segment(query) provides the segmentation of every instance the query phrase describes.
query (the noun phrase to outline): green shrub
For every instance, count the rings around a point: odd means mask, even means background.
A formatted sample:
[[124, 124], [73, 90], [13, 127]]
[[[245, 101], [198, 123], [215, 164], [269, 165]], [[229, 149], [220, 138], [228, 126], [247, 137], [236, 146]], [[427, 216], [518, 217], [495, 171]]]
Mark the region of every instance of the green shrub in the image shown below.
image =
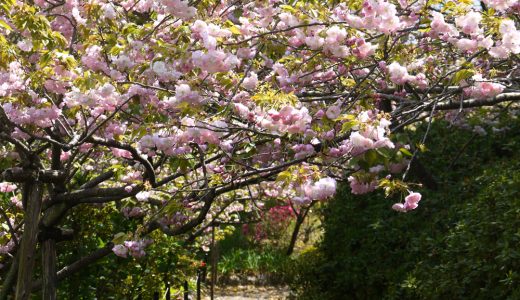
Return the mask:
[[228, 252], [219, 259], [218, 266], [219, 274], [221, 283], [238, 283], [232, 282], [231, 278], [236, 277], [242, 282], [247, 281], [247, 277], [255, 277], [257, 284], [283, 284], [287, 282], [287, 276], [290, 272], [290, 267], [292, 264], [292, 259], [286, 255], [283, 249], [279, 249], [271, 247], [265, 247], [261, 248], [257, 248], [243, 249], [239, 248], [233, 249]]
[[483, 174], [475, 179], [475, 183], [483, 188], [472, 200], [464, 203], [453, 219], [454, 223], [438, 243], [424, 243], [429, 252], [434, 254], [430, 259], [422, 261], [412, 272], [419, 282], [418, 291], [427, 298], [470, 299], [520, 299], [520, 161], [504, 162], [486, 170]]
[[[316, 252], [309, 257], [302, 256], [298, 260], [300, 275], [295, 277], [294, 286], [304, 299], [520, 299], [519, 279], [520, 263], [520, 154], [520, 142], [518, 120], [509, 122], [510, 130], [493, 136], [474, 136], [471, 132], [456, 130], [441, 122], [434, 123], [429, 138], [429, 151], [420, 155], [419, 159], [436, 180], [440, 189], [436, 191], [421, 190], [423, 198], [418, 209], [404, 214], [394, 212], [389, 208], [398, 199], [389, 199], [378, 193], [360, 196], [350, 194], [348, 186], [344, 186], [324, 211], [324, 237]], [[425, 130], [419, 128], [415, 134], [419, 137]]]

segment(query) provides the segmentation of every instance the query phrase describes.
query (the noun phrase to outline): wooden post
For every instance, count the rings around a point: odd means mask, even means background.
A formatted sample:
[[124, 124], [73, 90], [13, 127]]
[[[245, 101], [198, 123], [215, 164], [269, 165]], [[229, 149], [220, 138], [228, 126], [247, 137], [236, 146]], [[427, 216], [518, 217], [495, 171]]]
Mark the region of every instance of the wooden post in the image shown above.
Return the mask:
[[44, 241], [42, 247], [42, 258], [43, 270], [42, 274], [43, 292], [43, 300], [55, 300], [56, 298], [57, 279], [56, 274], [57, 274], [56, 267], [56, 241], [51, 238]]
[[189, 300], [189, 287], [188, 282], [186, 279], [184, 282], [184, 300]]
[[168, 276], [169, 275], [165, 274], [164, 278], [165, 288], [166, 286], [165, 300], [171, 300], [171, 290], [169, 281]]
[[41, 206], [43, 189], [42, 185], [36, 181], [34, 181], [23, 184], [23, 204], [25, 205], [24, 228], [20, 249], [19, 264], [17, 280], [16, 294], [15, 299], [18, 300], [25, 300], [29, 299], [31, 293], [35, 255], [35, 251], [37, 239], [39, 218]]
[[[43, 300], [56, 300], [57, 284], [57, 276], [56, 263], [57, 259], [56, 246], [56, 237], [48, 236], [44, 236], [47, 234], [43, 234], [42, 247], [42, 286]], [[51, 165], [52, 169], [57, 171], [62, 169], [61, 159], [62, 149], [57, 145], [53, 145], [52, 150]], [[66, 191], [65, 184], [63, 181], [54, 184], [52, 194]], [[59, 135], [59, 130], [55, 123], [54, 133]], [[62, 212], [63, 208], [58, 207], [57, 210]], [[62, 231], [58, 230], [60, 236]], [[41, 219], [44, 220], [45, 216]]]
[[201, 276], [202, 270], [199, 268], [197, 271], [196, 291], [197, 296], [197, 300], [201, 300]]
[[214, 287], [216, 283], [216, 271], [217, 273], [216, 266], [216, 257], [215, 236], [215, 227], [213, 224], [212, 229], [211, 250], [211, 275], [210, 296], [210, 300], [214, 300]]

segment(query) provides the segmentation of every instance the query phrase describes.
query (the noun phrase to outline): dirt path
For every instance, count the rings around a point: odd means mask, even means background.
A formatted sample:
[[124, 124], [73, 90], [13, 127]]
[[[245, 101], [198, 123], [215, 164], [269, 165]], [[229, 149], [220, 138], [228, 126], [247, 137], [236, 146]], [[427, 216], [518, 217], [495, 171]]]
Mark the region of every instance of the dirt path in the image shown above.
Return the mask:
[[[215, 300], [251, 300], [255, 299], [270, 300], [283, 300], [287, 299], [290, 293], [289, 289], [286, 287], [274, 287], [270, 286], [268, 287], [246, 286], [238, 286], [234, 287], [219, 288], [215, 290]], [[209, 300], [209, 294], [202, 299]]]

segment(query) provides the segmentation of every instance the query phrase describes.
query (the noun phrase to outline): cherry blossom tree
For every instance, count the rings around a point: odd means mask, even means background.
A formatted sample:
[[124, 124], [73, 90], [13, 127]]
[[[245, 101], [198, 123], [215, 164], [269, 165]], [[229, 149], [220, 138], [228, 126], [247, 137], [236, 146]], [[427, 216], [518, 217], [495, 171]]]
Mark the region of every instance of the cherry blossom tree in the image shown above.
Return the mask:
[[[0, 159], [2, 206], [1, 262], [3, 266], [1, 298], [14, 293], [17, 299], [28, 299], [32, 290], [43, 289], [44, 299], [55, 299], [57, 281], [111, 253], [121, 256], [143, 257], [151, 240], [146, 237], [153, 231], [195, 239], [216, 222], [240, 222], [234, 212], [259, 210], [265, 199], [282, 199], [304, 208], [334, 195], [338, 180], [348, 181], [355, 195], [381, 188], [407, 199], [392, 206], [402, 213], [416, 208], [421, 197], [405, 183], [412, 163], [428, 138], [410, 143], [400, 135], [401, 130], [419, 121], [430, 123], [442, 117], [456, 123], [478, 114], [485, 121], [494, 111], [511, 109], [520, 98], [520, 39], [519, 20], [520, 4], [515, 0], [390, 0], [321, 1], [105, 0], [3, 0], [0, 4]], [[72, 234], [59, 226], [74, 208], [81, 205], [108, 206], [129, 218], [138, 217], [143, 221], [136, 233], [114, 233], [114, 239], [87, 257], [57, 271], [55, 243]], [[42, 279], [32, 278], [37, 249], [43, 253]]]

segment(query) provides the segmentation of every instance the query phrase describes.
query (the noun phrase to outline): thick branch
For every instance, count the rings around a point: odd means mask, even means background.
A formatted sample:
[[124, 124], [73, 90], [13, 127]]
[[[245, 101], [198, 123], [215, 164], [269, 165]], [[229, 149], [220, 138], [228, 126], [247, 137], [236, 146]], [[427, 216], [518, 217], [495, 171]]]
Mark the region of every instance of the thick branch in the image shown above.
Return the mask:
[[[113, 243], [109, 242], [105, 247], [101, 248], [82, 258], [68, 266], [64, 267], [64, 268], [57, 272], [57, 280], [58, 282], [71, 275], [80, 271], [97, 260], [102, 258], [111, 253], [112, 253]], [[33, 283], [32, 288], [33, 292], [40, 290], [42, 287], [42, 280], [40, 279]]]
[[84, 184], [79, 188], [84, 189], [92, 188], [105, 181], [111, 178], [114, 174], [115, 173], [111, 170], [104, 173], [103, 173]]
[[125, 187], [109, 188], [93, 188], [81, 189], [66, 193], [56, 195], [52, 200], [57, 202], [61, 202], [61, 201], [77, 203], [93, 202], [85, 199], [99, 198], [104, 197], [116, 197], [123, 198], [130, 197], [136, 195], [143, 187], [137, 186], [133, 187], [132, 191], [128, 192], [125, 189]]
[[[472, 99], [464, 100], [462, 104], [463, 108], [467, 108], [487, 106], [492, 106], [499, 103], [510, 101], [520, 101], [520, 93], [504, 93], [496, 96], [492, 98], [480, 99]], [[459, 102], [449, 101], [451, 102], [441, 102], [437, 104], [436, 109], [439, 110], [443, 110], [458, 109], [461, 107], [461, 103]]]
[[61, 171], [53, 170], [41, 170], [36, 174], [32, 171], [28, 171], [21, 168], [12, 168], [6, 170], [0, 174], [0, 181], [4, 181], [15, 182], [19, 183], [33, 180], [37, 178], [40, 182], [49, 183], [57, 183], [62, 182], [65, 178], [65, 173]]
[[216, 195], [215, 193], [215, 189], [210, 189], [200, 200], [204, 202], [204, 205], [200, 211], [196, 218], [190, 220], [190, 221], [183, 225], [174, 229], [172, 229], [165, 225], [163, 225], [156, 221], [150, 223], [147, 229], [147, 234], [158, 228], [160, 228], [162, 232], [166, 234], [171, 236], [183, 234], [202, 223], [206, 217], [206, 216], [210, 209], [214, 199]]

